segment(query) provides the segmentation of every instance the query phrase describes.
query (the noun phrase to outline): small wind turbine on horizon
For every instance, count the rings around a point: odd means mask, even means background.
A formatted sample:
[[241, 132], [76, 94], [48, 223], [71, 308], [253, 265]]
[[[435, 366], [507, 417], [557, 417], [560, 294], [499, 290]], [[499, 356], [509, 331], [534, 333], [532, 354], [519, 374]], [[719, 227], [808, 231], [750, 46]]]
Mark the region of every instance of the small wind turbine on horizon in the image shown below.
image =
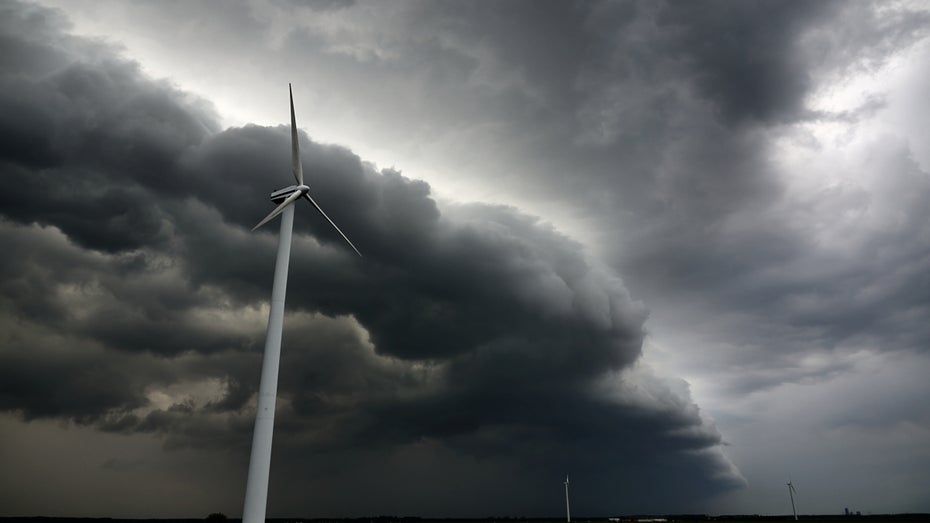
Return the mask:
[[282, 215], [265, 346], [263, 357], [260, 383], [243, 512], [243, 523], [265, 523], [276, 397], [280, 358], [286, 288], [293, 226], [294, 208], [292, 204], [300, 198], [308, 200], [361, 258], [361, 254], [347, 237], [325, 213], [309, 194], [310, 188], [305, 184], [301, 165], [292, 90], [289, 83], [292, 151], [292, 172], [298, 184], [271, 192], [270, 199], [279, 205], [252, 229], [254, 231], [278, 215]]
[[796, 510], [794, 498], [796, 491], [790, 479], [789, 480], [786, 485], [787, 485], [789, 496], [791, 503], [794, 519], [794, 520], [798, 520], [797, 512]]
[[570, 516], [569, 493], [569, 477], [567, 474], [564, 482], [565, 490], [566, 514], [567, 518], [567, 522], [570, 523], [571, 521]]

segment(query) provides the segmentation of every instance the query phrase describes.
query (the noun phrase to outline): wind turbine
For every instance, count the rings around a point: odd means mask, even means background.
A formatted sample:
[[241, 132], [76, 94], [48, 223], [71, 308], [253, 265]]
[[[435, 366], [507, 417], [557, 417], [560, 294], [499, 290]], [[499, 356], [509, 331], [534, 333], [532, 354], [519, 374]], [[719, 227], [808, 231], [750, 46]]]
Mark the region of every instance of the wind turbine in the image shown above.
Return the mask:
[[798, 518], [795, 505], [794, 496], [797, 493], [790, 479], [788, 480], [787, 486], [793, 512], [794, 520], [798, 520]]
[[286, 289], [294, 213], [293, 203], [302, 197], [309, 201], [334, 228], [357, 254], [362, 255], [346, 236], [324, 212], [309, 194], [310, 187], [305, 185], [299, 152], [298, 135], [291, 87], [289, 83], [292, 151], [292, 172], [298, 184], [271, 192], [271, 200], [278, 205], [273, 211], [254, 227], [254, 231], [278, 215], [282, 215], [265, 347], [263, 358], [256, 414], [243, 513], [243, 523], [264, 523], [266, 511], [276, 397]]
[[566, 513], [567, 518], [567, 522], [570, 523], [571, 521], [570, 517], [569, 494], [569, 476], [567, 475], [564, 483], [565, 489]]

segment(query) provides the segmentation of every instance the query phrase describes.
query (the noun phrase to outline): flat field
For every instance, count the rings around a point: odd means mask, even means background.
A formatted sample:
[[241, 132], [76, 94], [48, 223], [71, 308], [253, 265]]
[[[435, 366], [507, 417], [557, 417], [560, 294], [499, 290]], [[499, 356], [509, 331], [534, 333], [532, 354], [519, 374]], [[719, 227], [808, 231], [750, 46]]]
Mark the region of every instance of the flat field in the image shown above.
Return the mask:
[[[573, 518], [571, 523], [638, 523], [709, 522], [732, 523], [777, 523], [794, 521], [790, 515], [770, 516], [740, 515], [724, 515], [712, 516], [696, 514], [686, 515], [642, 515], [595, 518]], [[267, 523], [565, 523], [565, 518], [494, 518], [472, 519], [438, 519], [411, 517], [377, 516], [379, 517], [334, 519], [326, 518], [282, 518], [266, 519]], [[20, 517], [0, 517], [0, 523], [242, 523], [240, 518], [219, 519], [214, 518], [188, 519], [79, 518], [75, 517], [44, 517], [40, 516]], [[930, 514], [886, 514], [879, 515], [844, 516], [840, 515], [809, 515], [799, 516], [799, 521], [810, 523], [888, 523], [921, 522], [930, 523]]]

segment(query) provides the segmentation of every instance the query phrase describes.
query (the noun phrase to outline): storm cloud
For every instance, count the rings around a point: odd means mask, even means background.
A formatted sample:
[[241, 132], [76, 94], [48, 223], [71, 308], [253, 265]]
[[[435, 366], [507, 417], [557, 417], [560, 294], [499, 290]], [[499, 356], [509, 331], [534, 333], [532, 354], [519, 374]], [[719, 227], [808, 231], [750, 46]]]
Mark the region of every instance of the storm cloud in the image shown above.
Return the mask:
[[[360, 260], [307, 208], [297, 214], [271, 505], [282, 516], [419, 513], [424, 515], [553, 514], [561, 511], [563, 473], [571, 473], [576, 510], [787, 514], [784, 483], [790, 476], [801, 493], [804, 513], [925, 511], [930, 432], [927, 283], [928, 261], [930, 13], [922, 3], [725, 1], [483, 2], [403, 1], [178, 3], [101, 0], [38, 0], [50, 8], [4, 3], [0, 109], [2, 280], [0, 460], [18, 474], [0, 477], [1, 504], [13, 512], [157, 517], [239, 512], [276, 237], [275, 226], [247, 232], [270, 209], [267, 192], [289, 183], [286, 84], [293, 83], [305, 169], [319, 201], [366, 255]], [[174, 502], [153, 505], [135, 484]], [[114, 492], [103, 509], [94, 492]]]
[[[436, 201], [429, 185], [393, 169], [378, 169], [344, 147], [321, 144], [301, 134], [303, 162], [316, 198], [366, 256], [357, 259], [308, 207], [299, 210], [291, 264], [273, 485], [288, 485], [270, 501], [271, 515], [304, 510], [295, 492], [312, 486], [319, 491], [315, 510], [344, 516], [396, 511], [429, 515], [550, 514], [560, 511], [561, 499], [543, 488], [568, 472], [586, 487], [577, 500], [589, 512], [685, 510], [691, 502], [742, 485], [742, 477], [722, 453], [722, 437], [675, 380], [660, 379], [640, 364], [647, 309], [631, 297], [619, 275], [545, 220], [505, 205]], [[211, 104], [163, 81], [153, 80], [107, 44], [70, 36], [61, 14], [27, 4], [7, 3], [2, 9], [0, 208], [2, 344], [0, 348], [0, 408], [24, 421], [58, 420], [125, 438], [157, 435], [167, 452], [219, 449], [235, 459], [223, 486], [233, 490], [244, 487], [244, 458], [248, 447], [276, 235], [273, 225], [253, 234], [248, 229], [270, 209], [265, 194], [289, 182], [287, 128], [252, 125], [221, 130]], [[359, 482], [390, 483], [399, 475], [417, 476], [398, 498], [375, 496], [350, 503], [345, 485]], [[330, 485], [300, 471], [315, 464], [335, 478]], [[108, 472], [131, 468], [101, 453], [98, 460]], [[463, 484], [475, 499], [455, 501]], [[171, 481], [172, 475], [152, 474], [151, 484]], [[492, 494], [506, 484], [507, 496]], [[60, 429], [49, 440], [68, 436]]]

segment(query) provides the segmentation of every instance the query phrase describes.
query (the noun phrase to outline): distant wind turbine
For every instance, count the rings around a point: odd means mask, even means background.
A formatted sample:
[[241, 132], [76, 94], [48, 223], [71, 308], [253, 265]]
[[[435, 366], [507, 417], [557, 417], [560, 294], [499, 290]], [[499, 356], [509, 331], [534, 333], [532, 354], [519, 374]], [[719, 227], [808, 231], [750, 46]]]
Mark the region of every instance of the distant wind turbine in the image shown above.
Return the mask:
[[797, 512], [796, 510], [794, 498], [796, 491], [790, 479], [788, 480], [787, 485], [789, 496], [791, 503], [793, 514], [795, 520], [798, 520]]
[[302, 197], [309, 201], [316, 209], [335, 229], [357, 254], [362, 255], [346, 236], [324, 212], [309, 194], [310, 187], [305, 186], [299, 152], [298, 137], [292, 91], [289, 83], [291, 124], [292, 158], [292, 172], [298, 184], [271, 192], [271, 200], [279, 205], [255, 227], [253, 231], [280, 214], [282, 215], [265, 347], [263, 358], [257, 408], [250, 459], [243, 513], [243, 523], [264, 523], [265, 519], [273, 433], [274, 419], [286, 290], [294, 212], [293, 203]]
[[565, 489], [566, 513], [567, 518], [567, 522], [570, 523], [571, 521], [570, 516], [569, 493], [569, 476], [567, 475], [564, 483]]

